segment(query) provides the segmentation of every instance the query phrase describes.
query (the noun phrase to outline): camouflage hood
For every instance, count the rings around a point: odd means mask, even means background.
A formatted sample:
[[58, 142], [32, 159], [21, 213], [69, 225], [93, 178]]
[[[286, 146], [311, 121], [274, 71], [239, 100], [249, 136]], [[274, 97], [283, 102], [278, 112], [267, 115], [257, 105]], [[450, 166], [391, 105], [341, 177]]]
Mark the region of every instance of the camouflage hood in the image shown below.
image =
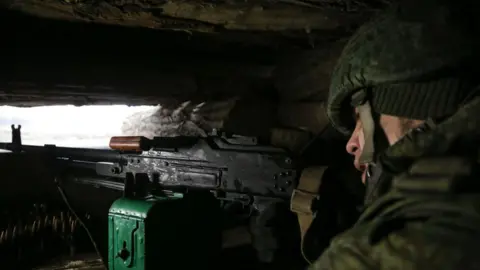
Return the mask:
[[334, 127], [346, 135], [352, 134], [355, 124], [352, 108], [352, 96], [359, 91], [368, 90], [368, 98], [374, 112], [412, 119], [420, 120], [444, 118], [456, 112], [458, 108], [471, 94], [478, 81], [479, 44], [480, 28], [479, 17], [476, 13], [479, 9], [480, 1], [459, 0], [455, 1], [445, 0], [407, 0], [393, 5], [370, 22], [359, 28], [346, 45], [332, 74], [327, 107], [327, 113]]
[[428, 123], [422, 128], [413, 130], [406, 135], [398, 142], [389, 148], [379, 156], [378, 162], [382, 165], [383, 169], [394, 175], [404, 172], [416, 160], [421, 157], [452, 155], [470, 156], [476, 160], [480, 146], [480, 117], [480, 97], [476, 97], [468, 103], [460, 108], [455, 114], [437, 125]]

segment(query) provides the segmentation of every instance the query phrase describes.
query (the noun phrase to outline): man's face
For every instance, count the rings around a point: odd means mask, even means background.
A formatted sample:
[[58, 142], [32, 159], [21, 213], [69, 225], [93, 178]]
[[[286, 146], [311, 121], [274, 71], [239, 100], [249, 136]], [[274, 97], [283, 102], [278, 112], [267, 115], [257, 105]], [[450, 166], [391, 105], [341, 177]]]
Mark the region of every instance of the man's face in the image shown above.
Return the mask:
[[[412, 120], [389, 115], [382, 114], [380, 117], [380, 125], [383, 130], [390, 145], [394, 144], [401, 138], [411, 129], [417, 127], [425, 121], [417, 120]], [[363, 149], [365, 142], [362, 123], [358, 115], [357, 109], [355, 109], [356, 125], [354, 130], [351, 136], [346, 145], [346, 149], [348, 153], [354, 156], [354, 165], [356, 169], [362, 172], [362, 182], [365, 183], [368, 164], [362, 164], [359, 162]]]

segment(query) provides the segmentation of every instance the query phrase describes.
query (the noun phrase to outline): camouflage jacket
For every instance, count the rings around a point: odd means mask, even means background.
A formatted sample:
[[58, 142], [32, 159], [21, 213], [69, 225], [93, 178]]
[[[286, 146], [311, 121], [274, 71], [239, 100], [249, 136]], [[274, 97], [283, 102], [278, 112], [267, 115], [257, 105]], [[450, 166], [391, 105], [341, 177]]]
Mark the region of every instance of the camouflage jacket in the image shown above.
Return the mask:
[[439, 124], [421, 131], [417, 130], [410, 133], [380, 156], [380, 164], [393, 176], [390, 190], [372, 203], [365, 211], [355, 225], [348, 231], [334, 238], [329, 247], [309, 269], [316, 269], [357, 269], [480, 269], [480, 256], [478, 250], [480, 235], [480, 178], [478, 171], [478, 155], [480, 135], [480, 97], [463, 107], [453, 116]]

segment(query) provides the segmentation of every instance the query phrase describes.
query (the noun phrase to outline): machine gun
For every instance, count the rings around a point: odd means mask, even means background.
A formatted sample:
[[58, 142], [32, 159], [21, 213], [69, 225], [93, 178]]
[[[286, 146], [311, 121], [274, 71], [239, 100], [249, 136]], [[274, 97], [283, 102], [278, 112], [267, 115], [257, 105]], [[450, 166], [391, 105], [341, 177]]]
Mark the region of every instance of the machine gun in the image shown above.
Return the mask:
[[[283, 149], [272, 146], [259, 144], [256, 138], [216, 134], [206, 137], [165, 137], [150, 139], [142, 137], [112, 137], [109, 145], [110, 149], [101, 149], [58, 147], [54, 145], [37, 146], [21, 145], [20, 128], [15, 128], [12, 124], [12, 142], [0, 144], [0, 148], [17, 153], [24, 153], [44, 156], [57, 179], [63, 181], [71, 181], [114, 189], [123, 190], [125, 198], [135, 198], [136, 202], [114, 204], [111, 209], [111, 215], [122, 214], [128, 208], [142, 200], [146, 203], [149, 196], [168, 198], [173, 198], [197, 191], [209, 191], [217, 199], [227, 203], [239, 203], [243, 206], [261, 211], [275, 202], [291, 202], [291, 210], [298, 214], [303, 237], [313, 218], [311, 206], [321, 181], [325, 168], [307, 168], [306, 170]], [[123, 249], [119, 246], [111, 250], [121, 250], [112, 258], [123, 257]], [[154, 206], [144, 206], [148, 210]], [[123, 209], [117, 212], [119, 206]]]
[[236, 136], [215, 135], [204, 138], [198, 137], [168, 137], [149, 139], [142, 137], [112, 137], [109, 145], [111, 149], [97, 149], [58, 147], [54, 145], [37, 146], [21, 145], [18, 129], [12, 132], [12, 143], [2, 143], [0, 148], [16, 152], [45, 155], [54, 169], [56, 176], [66, 181], [73, 181], [115, 189], [124, 190], [125, 196], [144, 197], [153, 193], [168, 196], [178, 193], [184, 193], [194, 190], [210, 190], [219, 200], [235, 201], [247, 205], [257, 206], [265, 201], [276, 200], [289, 200], [296, 185], [299, 171], [292, 159], [283, 149], [258, 144], [256, 138]]

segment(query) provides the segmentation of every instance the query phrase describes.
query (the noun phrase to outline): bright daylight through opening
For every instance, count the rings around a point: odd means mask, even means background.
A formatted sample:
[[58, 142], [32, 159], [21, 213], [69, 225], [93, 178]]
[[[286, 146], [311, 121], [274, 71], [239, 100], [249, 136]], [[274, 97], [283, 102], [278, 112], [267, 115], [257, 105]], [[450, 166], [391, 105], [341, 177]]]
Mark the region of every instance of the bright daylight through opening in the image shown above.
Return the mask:
[[58, 146], [73, 147], [103, 148], [108, 147], [109, 141], [112, 136], [121, 136], [121, 127], [125, 119], [134, 113], [147, 110], [153, 108], [150, 106], [130, 106], [120, 105], [98, 106], [84, 106], [78, 107], [71, 105], [66, 105], [62, 106], [49, 106], [25, 108], [8, 106], [0, 106], [0, 142], [11, 142], [11, 125], [21, 125], [22, 143], [28, 145], [35, 145], [54, 144]]

